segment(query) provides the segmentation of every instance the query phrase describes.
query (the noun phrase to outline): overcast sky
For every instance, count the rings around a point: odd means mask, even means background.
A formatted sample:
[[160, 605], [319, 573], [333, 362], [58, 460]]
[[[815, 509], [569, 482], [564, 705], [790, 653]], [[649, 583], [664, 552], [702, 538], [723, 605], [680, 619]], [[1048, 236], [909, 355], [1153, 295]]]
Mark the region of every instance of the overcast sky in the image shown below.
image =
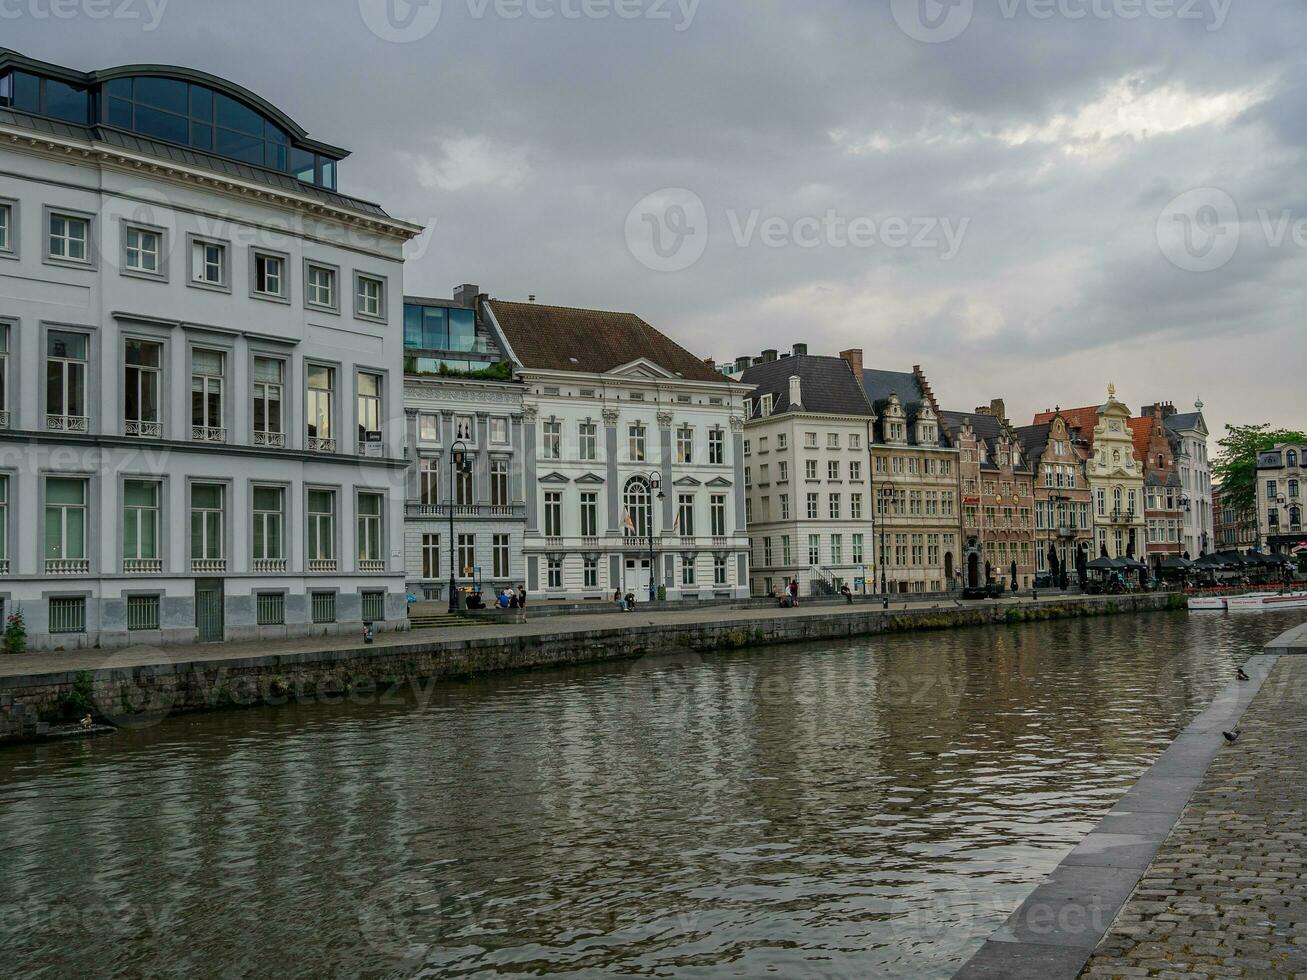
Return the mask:
[[438, 0], [413, 8], [403, 0], [141, 0], [59, 0], [67, 17], [50, 17], [50, 0], [5, 0], [0, 6], [0, 45], [83, 70], [139, 61], [184, 64], [231, 78], [282, 107], [318, 138], [353, 149], [341, 170], [341, 188], [434, 228], [407, 272], [408, 292], [441, 296], [467, 281], [498, 297], [635, 311], [697, 353], [722, 359], [805, 341], [816, 354], [860, 345], [870, 366], [905, 370], [922, 363], [945, 407], [965, 410], [1002, 396], [1018, 424], [1043, 408], [1101, 403], [1111, 381], [1129, 407], [1169, 398], [1186, 409], [1201, 395], [1214, 436], [1245, 420], [1303, 427], [1307, 335], [1302, 326], [1307, 264], [1307, 59], [1307, 8], [1298, 0], [938, 0]]

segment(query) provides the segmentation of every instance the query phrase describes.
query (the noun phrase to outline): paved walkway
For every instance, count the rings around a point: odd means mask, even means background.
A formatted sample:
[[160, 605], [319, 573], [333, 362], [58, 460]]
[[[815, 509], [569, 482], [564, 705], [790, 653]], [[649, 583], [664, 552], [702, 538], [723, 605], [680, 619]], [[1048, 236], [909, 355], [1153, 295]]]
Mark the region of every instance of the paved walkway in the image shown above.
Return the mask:
[[[798, 609], [710, 607], [660, 611], [639, 607], [632, 613], [623, 613], [604, 603], [592, 613], [544, 616], [521, 623], [478, 621], [467, 626], [379, 633], [371, 649], [378, 650], [428, 643], [478, 640], [517, 636], [542, 636], [651, 626], [662, 627], [729, 621], [751, 622], [809, 616], [839, 616], [881, 610], [880, 600], [858, 600], [851, 606], [841, 604], [801, 605]], [[0, 656], [0, 678], [70, 671], [133, 667], [164, 663], [217, 662], [249, 658], [360, 649], [361, 636], [354, 635], [216, 644], [196, 644], [32, 653], [15, 656]], [[983, 604], [942, 598], [922, 601], [891, 601], [890, 610], [973, 607]], [[1079, 601], [1083, 596], [1052, 593], [1039, 596], [1040, 605], [1061, 600]], [[1018, 598], [984, 601], [1003, 605], [1033, 602], [1027, 593]]]
[[1240, 740], [1222, 748], [1183, 814], [1082, 973], [1082, 977], [1307, 977], [1307, 656], [1283, 656], [1242, 718]]

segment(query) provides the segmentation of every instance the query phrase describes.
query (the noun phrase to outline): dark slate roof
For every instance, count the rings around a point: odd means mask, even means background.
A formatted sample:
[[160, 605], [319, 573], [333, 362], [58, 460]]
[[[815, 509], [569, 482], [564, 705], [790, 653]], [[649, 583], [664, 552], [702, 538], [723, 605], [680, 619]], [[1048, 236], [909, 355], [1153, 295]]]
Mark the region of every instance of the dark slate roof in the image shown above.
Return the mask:
[[581, 309], [490, 299], [487, 304], [519, 363], [526, 368], [602, 374], [642, 358], [686, 380], [729, 384], [729, 380], [700, 359], [634, 314]]
[[390, 217], [379, 205], [299, 181], [291, 175], [254, 166], [166, 142], [158, 141], [103, 125], [88, 126], [32, 115], [10, 108], [0, 108], [0, 123], [27, 129], [50, 136], [95, 142], [119, 148], [125, 151], [212, 172], [233, 178], [261, 184], [314, 199], [330, 205], [380, 217]]
[[[875, 428], [877, 442], [884, 443], [884, 408], [892, 394], [897, 395], [903, 408], [908, 426], [909, 444], [916, 445], [915, 426], [921, 406], [928, 400], [914, 373], [871, 369], [864, 369], [863, 384], [865, 395], [878, 416]], [[945, 447], [950, 445], [945, 424], [940, 420], [937, 445]]]
[[[1005, 427], [1003, 421], [992, 415], [947, 411], [940, 412], [941, 425], [947, 427], [956, 446], [958, 433], [964, 420], [969, 419], [972, 427], [978, 438], [988, 446], [988, 460], [983, 464], [985, 468], [998, 468], [994, 462], [997, 451], [997, 439], [1004, 433]], [[1029, 453], [1024, 442], [1014, 430], [1015, 442], [1021, 449], [1021, 464], [1013, 468], [1017, 471], [1024, 472], [1029, 470]]]
[[1164, 421], [1165, 427], [1173, 431], [1180, 431], [1196, 429], [1203, 420], [1201, 413], [1197, 412], [1180, 413], [1169, 416]]
[[848, 362], [837, 356], [803, 355], [782, 358], [752, 366], [744, 371], [741, 378], [743, 384], [756, 386], [753, 417], [760, 417], [760, 402], [768, 393], [774, 396], [772, 415], [790, 411], [790, 379], [796, 375], [800, 380], [803, 411], [822, 414], [871, 417], [874, 413]]
[[1048, 439], [1051, 428], [1051, 423], [1041, 423], [1033, 425], [1018, 427], [1014, 429], [1032, 463], [1037, 461], [1047, 447]]

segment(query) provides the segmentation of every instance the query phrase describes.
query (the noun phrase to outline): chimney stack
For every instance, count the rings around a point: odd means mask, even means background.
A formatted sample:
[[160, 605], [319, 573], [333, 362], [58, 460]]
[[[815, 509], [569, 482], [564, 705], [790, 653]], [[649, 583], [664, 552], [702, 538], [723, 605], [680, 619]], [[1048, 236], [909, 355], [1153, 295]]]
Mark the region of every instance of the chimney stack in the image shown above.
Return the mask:
[[763, 362], [766, 363], [775, 362], [778, 358], [778, 351], [775, 349], [766, 349], [761, 352]]
[[477, 304], [477, 298], [480, 293], [479, 287], [474, 284], [463, 284], [456, 287], [453, 292], [453, 300], [460, 306], [466, 308], [476, 308]]
[[804, 343], [797, 343], [793, 345], [793, 356], [797, 357], [802, 356], [806, 356], [808, 353], [808, 345]]
[[859, 384], [862, 385], [864, 380], [863, 350], [854, 348], [840, 352], [840, 357], [848, 362]]
[[791, 409], [803, 408], [802, 398], [801, 383], [800, 377], [796, 374], [789, 377], [789, 405]]
[[752, 360], [751, 356], [745, 355], [736, 357], [734, 364], [736, 372], [742, 372], [751, 366]]

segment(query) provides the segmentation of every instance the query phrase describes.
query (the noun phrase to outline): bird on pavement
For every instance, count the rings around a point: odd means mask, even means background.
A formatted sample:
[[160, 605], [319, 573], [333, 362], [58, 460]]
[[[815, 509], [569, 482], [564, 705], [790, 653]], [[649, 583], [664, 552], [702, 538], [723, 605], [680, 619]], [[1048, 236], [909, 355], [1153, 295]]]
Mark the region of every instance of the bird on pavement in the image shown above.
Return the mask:
[[1223, 731], [1223, 736], [1228, 743], [1235, 743], [1241, 734], [1241, 730], [1237, 728], [1233, 732], [1227, 731]]
[[1241, 666], [1237, 671], [1237, 677], [1239, 681], [1247, 681], [1251, 679]]

